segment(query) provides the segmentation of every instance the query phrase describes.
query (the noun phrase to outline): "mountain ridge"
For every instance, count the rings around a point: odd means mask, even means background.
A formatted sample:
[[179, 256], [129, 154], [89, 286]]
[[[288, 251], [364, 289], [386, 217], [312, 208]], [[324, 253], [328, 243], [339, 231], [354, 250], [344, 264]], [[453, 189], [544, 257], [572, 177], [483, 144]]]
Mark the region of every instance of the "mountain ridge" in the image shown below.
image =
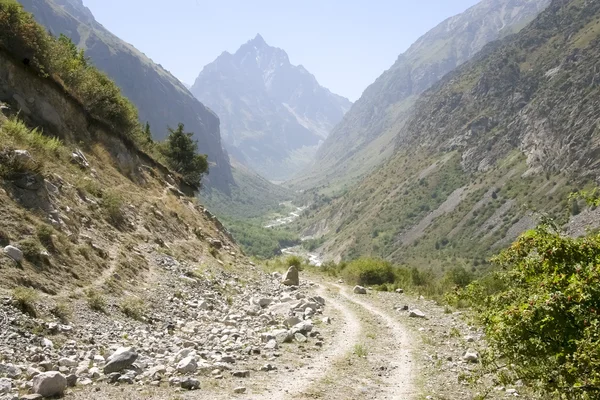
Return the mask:
[[261, 35], [257, 34], [254, 38], [243, 44], [235, 53], [223, 52], [211, 63], [204, 66], [192, 88], [192, 92], [201, 101], [213, 109], [221, 117], [223, 138], [229, 152], [236, 158], [270, 180], [284, 180], [304, 166], [333, 126], [340, 120], [351, 104], [348, 100], [319, 85], [315, 77], [302, 66], [292, 65], [286, 52], [280, 48], [269, 46]]
[[405, 52], [399, 56], [396, 62], [369, 86], [319, 149], [313, 165], [288, 182], [291, 188], [300, 189], [330, 185], [335, 181], [350, 184], [391, 156], [393, 152], [395, 137], [403, 128], [404, 124], [413, 111], [414, 102], [421, 93], [459, 65], [471, 58], [486, 44], [504, 35], [511, 33], [536, 16], [538, 12], [548, 5], [550, 0], [485, 0], [462, 13], [447, 19], [423, 35]]
[[193, 132], [198, 143], [200, 152], [208, 154], [211, 166], [209, 174], [205, 179], [207, 184], [228, 192], [228, 186], [233, 180], [227, 154], [222, 146], [219, 128], [219, 120], [215, 113], [197, 100], [182, 83], [160, 65], [155, 63], [132, 45], [120, 39], [97, 22], [89, 9], [79, 0], [19, 0], [25, 9], [33, 14], [36, 19], [56, 36], [62, 33], [69, 37], [80, 47], [84, 49], [96, 67], [103, 71], [117, 83], [124, 93], [138, 108], [141, 122], [150, 122], [153, 137], [158, 140], [164, 139], [168, 134], [167, 127], [176, 127], [179, 122], [186, 124], [186, 130]]

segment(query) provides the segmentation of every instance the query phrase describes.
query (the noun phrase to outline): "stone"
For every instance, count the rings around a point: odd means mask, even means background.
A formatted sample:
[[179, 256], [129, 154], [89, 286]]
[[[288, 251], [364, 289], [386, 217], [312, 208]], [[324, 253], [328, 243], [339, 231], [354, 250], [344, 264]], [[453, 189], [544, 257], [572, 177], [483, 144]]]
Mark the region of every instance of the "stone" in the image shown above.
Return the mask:
[[74, 367], [78, 366], [78, 362], [74, 360], [67, 358], [60, 358], [58, 362], [59, 366], [69, 367]]
[[5, 247], [4, 248], [4, 252], [11, 258], [17, 262], [21, 262], [23, 259], [23, 252], [15, 246], [9, 245]]
[[43, 399], [43, 396], [39, 394], [29, 394], [27, 395], [21, 396], [20, 395], [19, 400], [39, 400]]
[[76, 385], [78, 378], [78, 376], [74, 374], [71, 374], [66, 377], [68, 387], [73, 387]]
[[194, 356], [189, 356], [183, 359], [178, 363], [176, 368], [178, 372], [184, 374], [188, 374], [196, 372], [197, 368], [197, 364], [196, 359]]
[[7, 378], [0, 378], [0, 394], [4, 394], [9, 393], [12, 389], [12, 380]]
[[19, 377], [22, 373], [22, 372], [21, 368], [10, 363], [6, 364], [0, 364], [0, 375], [4, 375], [7, 377], [11, 379], [15, 379]]
[[248, 370], [243, 370], [241, 371], [236, 371], [232, 373], [233, 377], [242, 378], [246, 378], [250, 377], [250, 371]]
[[302, 334], [298, 332], [294, 335], [295, 340], [300, 343], [303, 343], [307, 341], [307, 337]]
[[265, 349], [267, 349], [274, 350], [278, 348], [278, 344], [276, 340], [274, 339], [270, 339], [272, 340], [269, 340], [265, 346], [264, 345]]
[[327, 324], [331, 324], [331, 318], [329, 317], [324, 317], [322, 320], [323, 323]]
[[399, 288], [394, 291], [399, 294], [403, 294], [404, 292], [404, 290]]
[[468, 349], [464, 354], [462, 358], [464, 361], [473, 363], [477, 363], [479, 358], [479, 356], [477, 352], [473, 349]]
[[292, 328], [292, 332], [294, 333], [299, 332], [303, 334], [307, 334], [307, 333], [312, 331], [313, 327], [313, 324], [311, 320], [306, 320], [299, 323]]
[[358, 294], [367, 294], [367, 289], [361, 286], [358, 285], [353, 288], [353, 293]]
[[129, 348], [121, 347], [114, 352], [107, 360], [107, 363], [104, 367], [104, 373], [108, 375], [109, 374], [114, 372], [118, 372], [131, 366], [137, 359], [138, 355], [133, 348]]
[[59, 396], [63, 394], [67, 386], [67, 380], [64, 375], [58, 372], [54, 371], [42, 373], [34, 377], [32, 383], [33, 383], [32, 390], [35, 394], [38, 394], [45, 397]]
[[234, 393], [238, 394], [242, 394], [246, 392], [246, 387], [237, 387], [234, 389]]
[[261, 298], [258, 302], [259, 306], [264, 308], [265, 307], [269, 305], [273, 302], [273, 299], [267, 298]]
[[296, 317], [290, 317], [284, 321], [284, 325], [289, 328], [290, 328], [302, 322], [303, 321]]
[[180, 384], [181, 388], [188, 390], [196, 390], [200, 388], [200, 383], [197, 379], [190, 377], [185, 377], [181, 379]]
[[288, 286], [299, 286], [299, 272], [296, 266], [291, 266], [286, 273], [282, 279], [282, 284]]
[[414, 318], [426, 318], [426, 316], [423, 312], [418, 309], [414, 309], [409, 312], [409, 317]]

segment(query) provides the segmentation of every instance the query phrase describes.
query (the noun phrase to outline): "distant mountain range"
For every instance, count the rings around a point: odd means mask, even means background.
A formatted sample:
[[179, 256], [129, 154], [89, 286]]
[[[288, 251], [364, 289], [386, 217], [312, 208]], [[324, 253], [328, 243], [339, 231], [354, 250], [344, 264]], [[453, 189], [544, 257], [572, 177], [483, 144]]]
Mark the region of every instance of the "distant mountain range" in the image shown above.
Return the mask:
[[81, 0], [19, 0], [26, 10], [33, 13], [37, 21], [43, 25], [54, 35], [64, 34], [69, 37], [80, 47], [84, 49], [96, 67], [103, 71], [116, 82], [123, 92], [138, 108], [141, 122], [150, 122], [152, 133], [155, 139], [164, 139], [168, 132], [166, 127], [176, 127], [179, 122], [185, 123], [186, 131], [194, 132], [201, 153], [207, 154], [210, 164], [210, 171], [204, 182], [228, 192], [233, 180], [229, 159], [221, 144], [218, 117], [197, 100], [184, 85], [161, 66], [155, 63], [131, 45], [118, 38], [97, 22], [90, 11]]
[[224, 51], [214, 62], [204, 67], [191, 90], [198, 99], [216, 112], [221, 120], [221, 131], [226, 148], [237, 159], [269, 180], [286, 180], [308, 165], [314, 156], [318, 147], [351, 106], [351, 102], [319, 85], [315, 77], [302, 66], [293, 66], [284, 50], [269, 46], [261, 36], [257, 36], [242, 46], [233, 54]]
[[447, 19], [421, 37], [404, 53], [400, 55], [395, 63], [367, 88], [319, 149], [314, 164], [290, 182], [291, 188], [302, 189], [317, 187], [327, 187], [331, 190], [340, 189], [345, 185], [353, 183], [389, 158], [393, 153], [396, 136], [401, 133], [405, 123], [412, 113], [414, 104], [419, 95], [436, 83], [445, 75], [470, 59], [488, 43], [518, 31], [533, 19], [549, 4], [551, 0], [483, 0], [463, 13]]

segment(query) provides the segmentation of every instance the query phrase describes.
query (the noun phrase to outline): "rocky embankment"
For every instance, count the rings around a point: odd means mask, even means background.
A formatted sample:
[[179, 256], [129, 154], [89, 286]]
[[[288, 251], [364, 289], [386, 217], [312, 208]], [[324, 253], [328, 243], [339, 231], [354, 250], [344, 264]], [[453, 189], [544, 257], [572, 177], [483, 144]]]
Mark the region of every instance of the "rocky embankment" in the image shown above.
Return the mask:
[[51, 297], [40, 299], [35, 305], [39, 319], [23, 313], [10, 295], [0, 298], [0, 400], [34, 399], [64, 394], [97, 391], [104, 385], [134, 385], [138, 387], [165, 387], [180, 391], [200, 389], [208, 381], [232, 380], [231, 394], [247, 392], [243, 380], [254, 374], [267, 374], [276, 372], [282, 345], [308, 347], [317, 351], [323, 344], [323, 337], [315, 327], [326, 303], [322, 297], [309, 295], [312, 285], [305, 283], [297, 287], [297, 273], [283, 277], [278, 273], [267, 275], [250, 266], [256, 279], [249, 281], [227, 271], [201, 273], [169, 256], [157, 254], [153, 261], [157, 267], [155, 284], [140, 300], [148, 303], [146, 312], [137, 319], [120, 318], [116, 299], [108, 299], [104, 311], [93, 311], [75, 292], [72, 297], [74, 312], [68, 322], [50, 317], [56, 305]]

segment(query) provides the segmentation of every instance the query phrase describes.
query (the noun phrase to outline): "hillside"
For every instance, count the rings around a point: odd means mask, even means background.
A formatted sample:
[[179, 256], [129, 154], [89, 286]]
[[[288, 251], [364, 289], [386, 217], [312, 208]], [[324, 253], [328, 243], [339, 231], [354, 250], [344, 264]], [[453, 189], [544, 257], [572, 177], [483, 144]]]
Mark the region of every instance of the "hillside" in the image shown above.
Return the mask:
[[441, 79], [445, 75], [477, 54], [486, 44], [516, 31], [524, 26], [549, 4], [550, 0], [484, 0], [463, 13], [446, 20], [421, 37], [404, 53], [400, 55], [392, 67], [386, 71], [371, 85], [364, 92], [318, 150], [313, 165], [287, 184], [294, 189], [309, 189], [317, 187], [328, 192], [334, 192], [357, 181], [360, 177], [385, 161], [393, 154], [395, 137], [402, 131], [407, 120], [414, 112], [414, 104], [419, 95]]
[[351, 104], [347, 99], [332, 93], [318, 83], [314, 76], [302, 66], [293, 66], [284, 50], [270, 46], [258, 35], [243, 45], [233, 54], [224, 51], [214, 62], [205, 66], [191, 89], [193, 94], [217, 113], [221, 120], [221, 130], [224, 142], [229, 152], [242, 163], [251, 168], [267, 179], [274, 181], [286, 180], [307, 166], [322, 141], [326, 139], [330, 131], [341, 119]]
[[[326, 235], [325, 252], [333, 257], [350, 257], [371, 254], [398, 261], [433, 267], [457, 263], [473, 267], [480, 265], [486, 256], [508, 244], [519, 234], [535, 225], [540, 215], [556, 216], [560, 222], [566, 222], [567, 197], [570, 192], [582, 189], [596, 180], [600, 171], [598, 162], [599, 76], [595, 66], [599, 59], [600, 3], [582, 0], [557, 1], [518, 34], [486, 47], [476, 59], [451, 73], [419, 99], [413, 115], [396, 141], [395, 155], [384, 165], [342, 196], [310, 212], [302, 227], [304, 234]], [[580, 207], [572, 206], [575, 215]]]
[[158, 140], [164, 139], [168, 134], [167, 127], [175, 128], [180, 122], [185, 124], [187, 131], [194, 132], [202, 153], [207, 154], [211, 164], [209, 176], [205, 182], [226, 191], [232, 178], [228, 157], [222, 146], [219, 128], [219, 119], [213, 112], [197, 101], [182, 83], [131, 45], [118, 38], [97, 22], [81, 0], [19, 0], [25, 9], [33, 13], [37, 21], [43, 25], [54, 35], [64, 34], [69, 37], [81, 48], [97, 67], [114, 80], [124, 93], [138, 107], [140, 119], [143, 123], [149, 122], [153, 137]]

